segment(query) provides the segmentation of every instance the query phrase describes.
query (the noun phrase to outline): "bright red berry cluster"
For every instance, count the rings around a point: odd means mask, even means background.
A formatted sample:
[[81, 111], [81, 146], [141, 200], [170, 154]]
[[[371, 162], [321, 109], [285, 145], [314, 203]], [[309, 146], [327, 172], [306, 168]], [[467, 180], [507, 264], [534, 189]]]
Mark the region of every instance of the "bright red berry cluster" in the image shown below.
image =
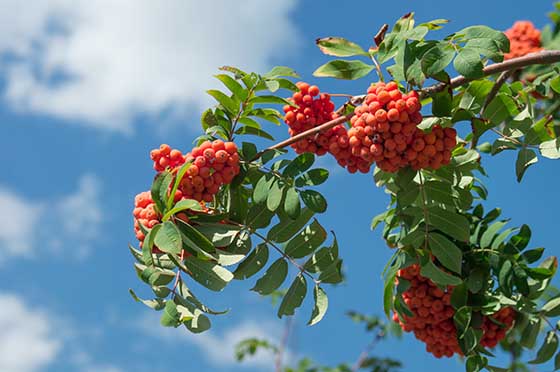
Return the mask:
[[169, 145], [165, 144], [162, 144], [159, 149], [155, 149], [150, 152], [150, 156], [154, 163], [154, 169], [158, 172], [164, 171], [167, 167], [174, 168], [180, 166], [185, 163], [185, 159], [181, 151], [175, 149], [171, 149]]
[[410, 282], [410, 287], [401, 295], [404, 301], [414, 315], [413, 317], [404, 316], [402, 320], [395, 314], [392, 319], [399, 323], [402, 329], [407, 332], [414, 332], [415, 336], [426, 344], [426, 350], [438, 358], [445, 356], [450, 357], [456, 353], [461, 354], [461, 350], [458, 344], [456, 336], [456, 329], [453, 322], [454, 310], [450, 303], [453, 287], [448, 287], [444, 292], [430, 280], [420, 275], [419, 265], [413, 265], [398, 272], [398, 276]]
[[231, 183], [234, 177], [240, 172], [239, 157], [236, 144], [232, 142], [224, 142], [220, 140], [216, 140], [212, 142], [208, 141], [203, 142], [200, 146], [193, 148], [191, 152], [185, 155], [185, 160], [192, 163], [181, 181], [179, 189], [182, 193], [183, 197], [193, 199], [200, 201], [211, 202], [214, 196], [219, 190], [222, 185]]
[[161, 216], [158, 215], [155, 209], [155, 204], [151, 196], [151, 191], [146, 191], [138, 194], [135, 198], [135, 207], [133, 211], [134, 221], [134, 227], [137, 239], [139, 240], [141, 245], [145, 238], [144, 234], [140, 228], [141, 223], [145, 228], [150, 229], [157, 224], [161, 223]]
[[[426, 350], [438, 358], [444, 357], [450, 357], [456, 354], [463, 355], [457, 340], [456, 330], [453, 320], [455, 311], [450, 302], [453, 286], [448, 286], [445, 291], [441, 289], [429, 279], [420, 275], [420, 266], [416, 264], [398, 271], [397, 285], [399, 277], [410, 282], [410, 287], [402, 293], [402, 299], [415, 316], [410, 317], [405, 315], [402, 320], [397, 314], [393, 314], [393, 320], [398, 323], [405, 332], [413, 332], [418, 339], [426, 343]], [[515, 314], [513, 308], [504, 308], [491, 316], [484, 316], [482, 322], [483, 335], [480, 344], [485, 347], [493, 348], [505, 337], [506, 333], [513, 325]]]
[[541, 32], [529, 21], [516, 21], [512, 27], [505, 32], [505, 34], [510, 41], [510, 52], [504, 55], [505, 60], [512, 58], [519, 57], [535, 52], [538, 52], [542, 50], [541, 43]]
[[[300, 89], [294, 93], [291, 100], [298, 108], [288, 105], [284, 106], [285, 115], [284, 120], [288, 124], [290, 136], [294, 136], [333, 119], [337, 117], [333, 107], [335, 107], [328, 94], [320, 93], [319, 89], [316, 85], [311, 86], [307, 83], [303, 82], [299, 82], [295, 85]], [[315, 136], [309, 137], [301, 140], [291, 145], [298, 154], [306, 152], [310, 152], [319, 155], [324, 155], [328, 150], [328, 141], [324, 133], [320, 133]]]
[[[445, 128], [435, 125], [429, 133], [425, 133], [416, 126], [422, 121], [421, 108], [418, 93], [414, 91], [402, 93], [395, 82], [386, 83], [381, 82], [371, 85], [362, 104], [356, 107], [351, 122], [351, 127], [348, 131], [344, 125], [338, 125], [314, 137], [302, 140], [293, 145], [297, 152], [311, 152], [321, 155], [328, 152], [334, 156], [339, 164], [351, 173], [359, 172], [368, 173], [373, 163], [386, 172], [395, 172], [404, 167], [410, 166], [414, 169], [437, 169], [441, 166], [448, 164], [451, 158], [451, 151], [456, 145], [456, 131], [452, 128]], [[289, 131], [292, 136], [312, 128], [336, 117], [334, 106], [327, 95], [321, 94], [317, 101], [312, 97], [319, 94], [319, 88], [303, 83], [297, 83], [301, 91], [294, 93], [292, 100], [300, 106], [297, 110], [290, 106], [284, 108], [286, 113], [285, 120], [290, 127]]]

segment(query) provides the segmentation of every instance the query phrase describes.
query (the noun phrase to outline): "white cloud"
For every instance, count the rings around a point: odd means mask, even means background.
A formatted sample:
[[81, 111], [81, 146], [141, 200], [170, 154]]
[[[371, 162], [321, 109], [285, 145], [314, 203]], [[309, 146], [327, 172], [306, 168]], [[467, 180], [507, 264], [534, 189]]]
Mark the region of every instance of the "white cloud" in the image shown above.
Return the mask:
[[0, 329], [3, 329], [0, 333], [0, 371], [7, 372], [27, 372], [36, 371], [54, 361], [62, 346], [62, 342], [57, 336], [48, 315], [27, 305], [18, 297], [14, 295], [0, 293]]
[[218, 67], [226, 64], [261, 72], [270, 67], [273, 58], [293, 55], [298, 44], [297, 29], [292, 20], [291, 13], [296, 5], [296, 0], [273, 1], [247, 0], [234, 1], [224, 0], [170, 0], [163, 2], [144, 0], [36, 0], [31, 8], [16, 0], [0, 0], [0, 53], [13, 56], [4, 65], [7, 85], [4, 98], [17, 109], [26, 112], [44, 113], [72, 120], [81, 120], [86, 124], [101, 128], [126, 131], [131, 129], [130, 120], [137, 114], [157, 115], [163, 112], [182, 113], [186, 106], [199, 108], [210, 103], [204, 91], [216, 84], [211, 77]]
[[72, 248], [70, 255], [76, 258], [84, 258], [89, 252], [89, 245], [98, 236], [102, 221], [102, 216], [100, 204], [100, 182], [95, 176], [86, 174], [80, 180], [77, 190], [71, 194], [54, 200], [31, 200], [4, 187], [0, 186], [0, 205], [2, 209], [0, 216], [0, 263], [10, 258], [17, 257], [34, 258], [40, 250], [45, 248], [45, 244], [53, 253], [64, 253], [64, 248]]
[[[193, 334], [184, 329], [167, 328], [161, 327], [157, 319], [153, 316], [149, 316], [146, 320], [139, 322], [142, 331], [156, 337], [175, 343], [180, 338], [197, 347], [209, 362], [215, 366], [232, 368], [236, 367], [255, 367], [262, 371], [272, 371], [274, 367], [274, 356], [270, 351], [260, 350], [253, 356], [249, 357], [241, 363], [236, 360], [234, 354], [235, 346], [241, 341], [251, 338], [263, 339], [278, 345], [282, 331], [278, 324], [266, 321], [245, 320], [227, 329], [221, 331], [215, 328], [200, 334]], [[286, 350], [284, 354], [284, 360], [290, 361], [294, 358], [292, 352]]]

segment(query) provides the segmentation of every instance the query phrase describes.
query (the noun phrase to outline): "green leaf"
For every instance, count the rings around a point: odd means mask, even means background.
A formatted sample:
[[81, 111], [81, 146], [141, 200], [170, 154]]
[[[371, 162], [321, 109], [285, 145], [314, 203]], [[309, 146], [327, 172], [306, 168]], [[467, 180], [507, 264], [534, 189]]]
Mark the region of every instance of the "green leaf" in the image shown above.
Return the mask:
[[241, 262], [237, 268], [233, 273], [235, 279], [241, 280], [248, 279], [259, 271], [265, 266], [268, 261], [269, 255], [269, 250], [267, 244], [263, 243], [256, 246], [256, 247], [243, 262]]
[[250, 99], [249, 102], [251, 104], [271, 104], [288, 105], [294, 107], [298, 107], [294, 103], [286, 99], [277, 96], [269, 95], [261, 95]]
[[435, 233], [431, 233], [428, 240], [431, 251], [441, 264], [448, 269], [453, 271], [456, 273], [461, 274], [462, 262], [462, 251], [451, 241], [442, 235]]
[[[221, 311], [212, 310], [201, 302], [187, 286], [184, 281], [181, 281], [177, 287], [177, 289], [179, 296], [175, 297], [182, 302], [186, 301], [194, 306], [198, 309], [206, 313], [214, 315], [222, 315], [228, 313], [229, 311], [228, 309]], [[195, 313], [196, 316], [196, 310]]]
[[313, 164], [315, 160], [315, 156], [311, 153], [303, 153], [294, 158], [289, 165], [287, 165], [282, 174], [283, 176], [288, 177], [295, 177], [304, 172], [308, 170]]
[[492, 244], [493, 241], [497, 234], [508, 222], [507, 220], [503, 221], [496, 222], [489, 226], [485, 232], [483, 234], [480, 240], [480, 247], [483, 248], [489, 248]]
[[453, 93], [451, 89], [447, 89], [440, 92], [436, 93], [432, 95], [432, 114], [438, 117], [443, 117], [451, 115], [453, 106]]
[[173, 215], [185, 210], [189, 210], [202, 211], [202, 207], [199, 202], [193, 199], [183, 199], [178, 202], [163, 216], [162, 221], [166, 221]]
[[182, 249], [182, 242], [181, 235], [176, 225], [169, 221], [166, 221], [161, 224], [161, 227], [155, 236], [154, 241], [155, 245], [162, 251], [168, 253], [175, 254], [179, 254]]
[[162, 225], [157, 223], [146, 235], [144, 241], [142, 245], [142, 260], [144, 264], [148, 266], [152, 266], [154, 261], [153, 260], [152, 252], [154, 245], [154, 239]]
[[166, 202], [168, 193], [173, 177], [170, 172], [165, 171], [158, 174], [155, 179], [152, 185], [151, 192], [152, 199], [156, 205], [157, 209], [161, 214], [165, 213], [166, 209]]
[[338, 244], [335, 236], [334, 241], [332, 247], [326, 247], [322, 248], [312, 255], [304, 265], [304, 267], [308, 272], [313, 273], [323, 272], [332, 266], [337, 261], [338, 255]]
[[552, 139], [554, 140], [550, 140], [540, 143], [539, 145], [539, 149], [542, 155], [543, 156], [550, 159], [560, 159], [560, 144], [559, 139]]
[[233, 279], [233, 275], [231, 272], [215, 263], [198, 259], [193, 256], [188, 256], [185, 261], [185, 266], [188, 268], [190, 276], [205, 287], [214, 291], [220, 291]]
[[436, 207], [428, 207], [429, 224], [460, 241], [466, 242], [469, 240], [470, 232], [470, 224], [466, 217], [456, 213]]
[[230, 115], [234, 115], [238, 113], [239, 109], [239, 104], [233, 99], [222, 92], [217, 90], [208, 90], [207, 93], [213, 97]]
[[280, 243], [285, 242], [292, 238], [299, 230], [303, 228], [311, 218], [314, 214], [314, 212], [308, 208], [304, 208], [297, 219], [293, 220], [289, 218], [281, 219], [279, 223], [272, 227], [269, 231], [267, 235], [267, 239]]
[[300, 215], [301, 207], [298, 193], [296, 189], [292, 187], [287, 189], [284, 204], [284, 210], [290, 218], [295, 219]]
[[316, 40], [316, 44], [319, 48], [324, 54], [329, 55], [340, 57], [349, 57], [359, 55], [368, 55], [360, 46], [352, 42], [340, 37], [329, 37], [325, 38], [320, 38]]
[[308, 171], [299, 177], [295, 179], [295, 184], [297, 187], [312, 186], [316, 186], [321, 184], [325, 182], [329, 175], [329, 171], [325, 169], [320, 168], [316, 168]]
[[162, 299], [158, 298], [151, 300], [145, 300], [138, 297], [135, 292], [131, 289], [129, 289], [129, 292], [135, 301], [140, 302], [153, 309], [158, 311], [164, 308], [165, 306], [165, 301]]
[[261, 129], [245, 125], [239, 128], [235, 131], [235, 134], [242, 135], [252, 135], [264, 138], [270, 140], [274, 140], [274, 137], [265, 131]]
[[273, 182], [276, 180], [271, 174], [266, 174], [261, 176], [261, 177], [257, 182], [253, 191], [253, 201], [258, 204], [265, 202], [268, 198], [268, 194]]
[[[178, 225], [177, 226], [182, 233], [185, 241], [184, 243], [193, 248], [195, 247], [199, 248], [208, 253], [212, 253], [215, 252], [215, 248], [212, 242], [205, 236], [201, 232], [191, 225], [181, 220], [177, 220]], [[178, 253], [177, 251], [173, 253]]]
[[325, 198], [318, 192], [314, 190], [302, 190], [300, 193], [301, 198], [306, 206], [313, 211], [317, 213], [322, 213], [326, 211], [327, 207], [327, 202]]
[[267, 201], [267, 208], [272, 212], [276, 211], [281, 204], [284, 194], [285, 189], [280, 185], [280, 181], [276, 180], [276, 181], [272, 183], [270, 189], [268, 190]]
[[321, 66], [314, 71], [313, 75], [317, 77], [331, 77], [339, 79], [354, 80], [361, 78], [369, 74], [373, 70], [374, 66], [370, 65], [358, 60], [353, 60], [349, 61], [343, 60], [333, 60]]
[[326, 313], [328, 306], [328, 298], [326, 293], [319, 285], [315, 285], [314, 290], [314, 300], [315, 304], [310, 320], [308, 321], [308, 325], [311, 326], [316, 324], [321, 321]]
[[299, 78], [299, 75], [292, 69], [288, 67], [282, 66], [275, 66], [270, 71], [263, 75], [263, 77], [267, 78], [286, 77], [290, 77]]
[[442, 71], [450, 64], [453, 59], [455, 55], [455, 51], [452, 46], [445, 43], [436, 44], [432, 49], [429, 49], [422, 57], [421, 64], [423, 72], [428, 76], [434, 76]]
[[462, 283], [461, 279], [455, 276], [446, 273], [434, 265], [434, 263], [429, 259], [423, 259], [421, 270], [421, 275], [430, 279], [436, 284], [445, 285], [452, 285], [456, 286]]
[[509, 244], [514, 247], [515, 251], [514, 254], [520, 252], [527, 247], [531, 238], [531, 230], [529, 226], [525, 224], [523, 224], [520, 229], [518, 233], [510, 238]]
[[483, 288], [484, 284], [485, 276], [485, 272], [480, 268], [474, 268], [470, 273], [468, 278], [467, 281], [467, 285], [469, 290], [474, 293], [477, 293]]
[[281, 319], [283, 315], [294, 315], [295, 309], [301, 306], [302, 302], [306, 295], [307, 291], [307, 285], [306, 280], [302, 273], [299, 273], [296, 277], [285, 295], [279, 307], [277, 315]]
[[268, 295], [275, 291], [284, 281], [287, 275], [288, 271], [288, 264], [283, 258], [279, 258], [268, 268], [263, 276], [257, 281], [255, 285], [251, 290], [257, 292], [262, 295]]
[[453, 319], [458, 332], [458, 337], [462, 339], [471, 323], [472, 313], [471, 308], [463, 306], [454, 313]]
[[209, 128], [216, 126], [218, 126], [218, 121], [212, 110], [213, 109], [206, 109], [201, 116], [201, 122], [203, 130], [205, 131]]
[[472, 49], [465, 48], [460, 50], [455, 59], [453, 64], [456, 71], [467, 78], [471, 79], [475, 79], [480, 78], [484, 76], [483, 69], [483, 65], [480, 56], [478, 52]]
[[546, 316], [551, 317], [555, 317], [560, 315], [560, 296], [551, 299], [544, 304], [541, 310], [545, 313]]
[[342, 259], [337, 259], [335, 263], [326, 269], [322, 271], [319, 277], [319, 281], [323, 283], [337, 284], [343, 281], [342, 266]]
[[486, 367], [488, 361], [487, 358], [480, 355], [472, 355], [467, 358], [466, 363], [466, 371], [469, 372], [477, 372], [482, 371], [484, 367]]
[[538, 350], [536, 358], [527, 363], [534, 364], [541, 364], [546, 362], [551, 359], [554, 354], [558, 348], [558, 338], [554, 330], [550, 330], [547, 334], [545, 339], [539, 350]]
[[535, 345], [538, 336], [540, 332], [542, 322], [541, 318], [531, 318], [526, 326], [523, 331], [520, 340], [521, 345], [528, 349], [533, 349]]
[[263, 204], [253, 204], [249, 210], [246, 221], [246, 225], [251, 227], [254, 229], [263, 228], [269, 226], [271, 220], [274, 215], [274, 212], [272, 212]]
[[194, 318], [184, 323], [187, 329], [193, 333], [198, 334], [210, 329], [211, 325], [209, 318], [200, 311], [201, 310], [196, 309], [194, 313]]
[[210, 241], [211, 241], [212, 245], [218, 247], [225, 247], [231, 244], [236, 238], [240, 232], [241, 228], [239, 226], [222, 223], [206, 223], [197, 226], [196, 229]]
[[176, 304], [172, 301], [167, 301], [160, 320], [161, 325], [168, 327], [177, 327], [180, 323], [180, 315], [177, 309]]
[[523, 148], [519, 151], [516, 163], [516, 167], [517, 181], [520, 182], [527, 168], [533, 164], [537, 163], [538, 159], [536, 153], [532, 150], [527, 148]]
[[214, 76], [221, 81], [240, 101], [246, 100], [248, 96], [248, 92], [244, 89], [240, 83], [230, 76], [226, 74], [219, 74]]
[[539, 260], [542, 256], [544, 252], [544, 248], [538, 248], [530, 250], [529, 250], [523, 253], [520, 257], [528, 263], [533, 263]]
[[319, 224], [317, 220], [314, 220], [311, 224], [301, 231], [298, 235], [288, 242], [285, 248], [285, 253], [294, 258], [302, 258], [312, 253], [325, 241], [327, 234], [323, 227]]
[[175, 176], [174, 183], [173, 181], [173, 186], [167, 198], [166, 207], [166, 209], [170, 209], [175, 203], [174, 202], [175, 195], [178, 188], [186, 172], [190, 167], [192, 163], [188, 162], [187, 162], [180, 167]]
[[456, 35], [463, 35], [465, 40], [469, 41], [482, 39], [485, 40], [493, 40], [496, 44], [501, 52], [509, 52], [509, 40], [502, 32], [498, 31], [486, 26], [476, 25], [478, 26], [471, 26], [463, 29], [457, 32]]

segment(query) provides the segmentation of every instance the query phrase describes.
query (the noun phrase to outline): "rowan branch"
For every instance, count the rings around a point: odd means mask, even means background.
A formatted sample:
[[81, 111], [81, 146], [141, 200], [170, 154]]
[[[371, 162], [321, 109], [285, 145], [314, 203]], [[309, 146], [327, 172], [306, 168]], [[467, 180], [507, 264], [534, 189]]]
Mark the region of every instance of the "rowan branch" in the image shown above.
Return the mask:
[[[496, 63], [485, 67], [482, 75], [487, 76], [508, 71], [511, 71], [532, 65], [542, 65], [560, 62], [560, 50], [548, 50], [529, 54], [525, 56], [511, 59], [500, 63]], [[291, 145], [301, 140], [327, 130], [345, 122], [351, 119], [355, 115], [351, 113], [332, 120], [280, 142], [256, 154], [252, 160], [259, 159], [266, 151], [281, 149]], [[440, 92], [449, 87], [453, 89], [473, 81], [473, 79], [469, 79], [463, 76], [459, 76], [450, 80], [450, 83], [439, 83], [423, 89], [419, 91], [420, 97], [423, 98], [429, 95]], [[353, 97], [335, 112], [341, 113], [348, 104], [357, 105], [364, 101], [365, 95], [361, 95]]]

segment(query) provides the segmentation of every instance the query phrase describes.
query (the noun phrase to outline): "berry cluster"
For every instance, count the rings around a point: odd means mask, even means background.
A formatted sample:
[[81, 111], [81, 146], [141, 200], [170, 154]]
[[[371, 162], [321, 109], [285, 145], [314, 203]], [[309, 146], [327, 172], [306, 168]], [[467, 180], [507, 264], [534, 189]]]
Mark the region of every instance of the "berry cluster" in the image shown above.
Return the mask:
[[[506, 307], [489, 317], [484, 317], [482, 326], [483, 334], [480, 344], [485, 347], [493, 348], [506, 336], [506, 332], [512, 327], [515, 319], [515, 312], [511, 307]], [[501, 326], [500, 324], [504, 325], [505, 327]]]
[[[297, 108], [289, 105], [284, 106], [285, 115], [284, 120], [288, 124], [290, 136], [294, 136], [333, 119], [337, 117], [333, 107], [335, 107], [328, 94], [320, 93], [318, 86], [311, 86], [307, 83], [299, 82], [295, 85], [300, 89], [293, 94], [291, 101], [298, 106]], [[316, 136], [303, 139], [293, 144], [292, 147], [298, 154], [306, 152], [310, 152], [319, 155], [324, 155], [328, 150], [328, 140], [322, 132]]]
[[[455, 353], [463, 355], [457, 340], [456, 330], [453, 320], [455, 311], [450, 302], [453, 286], [448, 286], [445, 291], [441, 289], [430, 280], [420, 275], [420, 266], [416, 264], [398, 271], [397, 285], [399, 277], [410, 282], [410, 287], [402, 293], [402, 299], [415, 316], [411, 317], [404, 315], [402, 320], [397, 314], [393, 314], [393, 320], [398, 323], [405, 332], [413, 332], [418, 339], [426, 343], [426, 350], [431, 353], [437, 358], [453, 356]], [[507, 331], [512, 327], [516, 312], [511, 308], [504, 308], [491, 316], [483, 316], [481, 327], [483, 334], [480, 344], [485, 347], [494, 348], [505, 336]]]
[[534, 27], [533, 23], [529, 21], [516, 21], [512, 27], [505, 32], [505, 34], [510, 41], [510, 52], [504, 55], [504, 59], [509, 59], [523, 56], [530, 53], [542, 51], [541, 42], [541, 31]]
[[182, 193], [183, 197], [193, 199], [200, 201], [211, 202], [214, 196], [219, 190], [222, 185], [231, 183], [234, 177], [240, 172], [239, 157], [236, 144], [232, 142], [224, 142], [220, 140], [216, 140], [212, 142], [208, 141], [203, 142], [200, 146], [193, 148], [191, 152], [185, 155], [185, 160], [192, 163], [180, 183], [179, 189]]
[[[442, 128], [437, 125], [432, 128], [431, 132], [425, 133], [416, 126], [422, 121], [421, 106], [417, 92], [402, 93], [395, 82], [386, 83], [380, 82], [370, 86], [363, 103], [355, 108], [355, 114], [350, 121], [352, 126], [348, 131], [344, 125], [336, 126], [313, 137], [302, 140], [293, 145], [297, 153], [312, 152], [321, 155], [328, 152], [334, 156], [339, 164], [351, 173], [359, 172], [368, 173], [373, 163], [386, 172], [395, 172], [408, 165], [417, 170], [426, 168], [435, 169], [450, 162], [452, 149], [456, 146], [456, 131], [452, 128]], [[301, 90], [293, 95], [293, 101], [301, 107], [295, 109], [289, 105], [285, 107], [285, 121], [290, 127], [289, 132], [291, 136], [310, 129], [336, 117], [334, 106], [327, 95], [321, 94], [317, 101], [312, 98], [320, 93], [318, 87], [299, 82], [297, 86]]]
[[463, 354], [457, 342], [456, 331], [453, 321], [454, 310], [450, 303], [450, 298], [453, 290], [450, 286], [444, 292], [430, 280], [420, 275], [419, 265], [413, 265], [398, 272], [399, 277], [410, 282], [410, 287], [401, 295], [404, 301], [414, 315], [413, 317], [404, 316], [402, 320], [395, 314], [392, 319], [399, 323], [402, 329], [407, 332], [414, 332], [415, 337], [427, 344], [426, 350], [438, 358], [445, 356], [450, 358], [454, 353]]
[[154, 169], [158, 172], [164, 171], [167, 167], [174, 168], [178, 167], [185, 163], [185, 159], [181, 152], [175, 149], [171, 149], [169, 145], [165, 144], [162, 144], [159, 149], [155, 149], [150, 152], [150, 156], [154, 163]]
[[151, 191], [144, 191], [135, 196], [135, 207], [133, 211], [134, 221], [134, 227], [137, 239], [140, 241], [140, 247], [146, 237], [140, 228], [141, 223], [145, 228], [150, 229], [161, 222], [161, 216], [159, 216], [155, 209], [155, 204], [151, 196]]

